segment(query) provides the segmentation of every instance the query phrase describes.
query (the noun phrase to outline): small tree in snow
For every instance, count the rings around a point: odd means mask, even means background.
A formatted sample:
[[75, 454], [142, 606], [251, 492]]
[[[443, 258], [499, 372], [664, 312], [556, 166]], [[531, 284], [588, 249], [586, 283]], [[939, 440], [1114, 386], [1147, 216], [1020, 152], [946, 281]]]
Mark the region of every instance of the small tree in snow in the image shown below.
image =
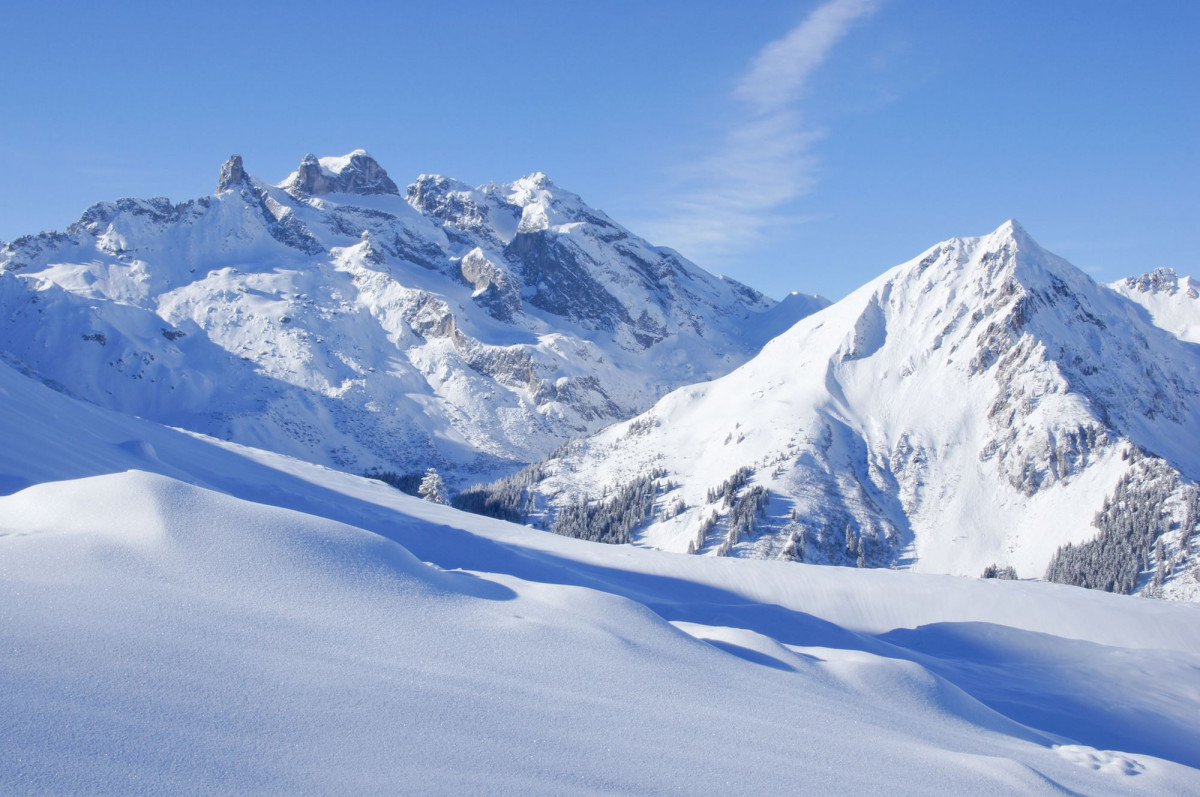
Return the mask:
[[993, 564], [986, 567], [983, 572], [982, 577], [986, 579], [1017, 580], [1018, 578], [1015, 568], [1010, 565], [1002, 568], [997, 564]]
[[435, 468], [429, 467], [426, 472], [418, 488], [418, 495], [425, 500], [439, 504], [447, 504], [446, 489], [442, 478]]

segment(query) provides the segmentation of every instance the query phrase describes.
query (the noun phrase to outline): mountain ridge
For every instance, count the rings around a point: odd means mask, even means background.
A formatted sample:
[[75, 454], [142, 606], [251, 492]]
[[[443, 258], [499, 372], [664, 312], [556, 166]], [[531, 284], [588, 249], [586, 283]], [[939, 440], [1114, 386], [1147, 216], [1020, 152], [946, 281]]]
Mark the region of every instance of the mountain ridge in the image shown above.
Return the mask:
[[616, 424], [541, 465], [545, 477], [530, 484], [535, 519], [569, 534], [562, 512], [584, 500], [596, 513], [605, 500], [592, 485], [654, 482], [658, 496], [630, 535], [633, 541], [663, 549], [872, 566], [891, 566], [976, 575], [988, 564], [1014, 565], [1021, 576], [1041, 576], [1061, 546], [1085, 544], [1100, 532], [1090, 522], [1127, 472], [1146, 457], [1163, 462], [1165, 493], [1158, 497], [1166, 521], [1161, 554], [1141, 549], [1106, 554], [1137, 562], [1136, 588], [1197, 598], [1194, 522], [1187, 513], [1200, 469], [1200, 359], [1194, 346], [1153, 325], [1138, 307], [1037, 245], [1014, 221], [986, 236], [949, 240], [886, 272], [844, 299], [802, 320], [729, 375], [675, 391], [638, 418]]
[[[236, 154], [221, 167], [216, 194], [176, 204], [162, 197], [96, 203], [64, 232], [29, 236], [0, 247], [0, 304], [5, 321], [4, 359], [67, 393], [119, 411], [346, 470], [412, 474], [437, 466], [457, 489], [505, 475], [501, 486], [471, 488], [464, 500], [571, 535], [693, 552], [977, 574], [986, 566], [1144, 594], [1199, 596], [1194, 531], [1200, 470], [1200, 354], [1188, 334], [1198, 304], [1194, 282], [1163, 269], [1104, 287], [1040, 245], [1013, 219], [985, 236], [949, 239], [879, 276], [837, 303], [797, 293], [778, 303], [739, 283], [705, 273], [668, 248], [651, 246], [541, 173], [473, 188], [450, 178], [422, 174], [402, 192], [368, 152], [332, 158], [309, 156], [277, 185], [253, 177]], [[1131, 494], [1158, 514], [1133, 518], [1122, 507]]]
[[470, 188], [448, 178], [424, 176], [402, 193], [368, 153], [358, 150], [340, 158], [305, 157], [296, 171], [278, 185], [255, 178], [236, 155], [221, 167], [216, 194], [177, 204], [163, 198], [96, 203], [64, 232], [28, 236], [0, 247], [0, 286], [10, 357], [88, 400], [146, 417], [344, 468], [421, 470], [431, 465], [463, 474], [500, 472], [540, 458], [567, 439], [636, 413], [672, 387], [732, 369], [758, 349], [757, 318], [778, 304], [745, 286], [710, 275], [676, 254], [651, 246], [539, 173], [509, 183]]

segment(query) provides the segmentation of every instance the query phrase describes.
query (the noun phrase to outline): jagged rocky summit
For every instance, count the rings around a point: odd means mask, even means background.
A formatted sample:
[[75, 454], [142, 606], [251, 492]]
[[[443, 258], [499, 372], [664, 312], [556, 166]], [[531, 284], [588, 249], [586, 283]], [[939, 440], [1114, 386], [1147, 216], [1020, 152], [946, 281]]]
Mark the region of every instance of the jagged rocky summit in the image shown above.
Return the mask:
[[344, 157], [319, 159], [311, 153], [304, 157], [297, 170], [282, 183], [281, 187], [299, 198], [332, 194], [344, 194], [369, 195], [382, 194], [399, 195], [400, 191], [381, 166], [365, 151], [365, 150], [359, 149]]
[[[1197, 480], [1200, 476], [1200, 357], [1195, 346], [1156, 324], [1143, 308], [1038, 246], [1018, 224], [1010, 221], [989, 235], [943, 242], [787, 330], [744, 366], [713, 382], [680, 388], [640, 416], [606, 429], [517, 477], [466, 496], [478, 508], [503, 511], [568, 535], [643, 544], [674, 551], [978, 575], [987, 568], [1123, 592], [1200, 599]], [[1176, 276], [1158, 272], [1150, 285], [1182, 285]]]
[[417, 472], [435, 465], [459, 483], [535, 461], [568, 439], [631, 416], [677, 386], [722, 375], [746, 360], [761, 346], [766, 324], [785, 325], [827, 302], [775, 302], [750, 288], [709, 274], [672, 251], [651, 246], [540, 173], [509, 183], [473, 188], [444, 177], [424, 175], [402, 192], [368, 152], [359, 149], [341, 158], [306, 157], [282, 183], [270, 184], [250, 175], [238, 155], [222, 165], [215, 194], [177, 204], [160, 197], [94, 204], [65, 232], [28, 236], [0, 247], [0, 308], [4, 359], [66, 392], [123, 412], [350, 470]]

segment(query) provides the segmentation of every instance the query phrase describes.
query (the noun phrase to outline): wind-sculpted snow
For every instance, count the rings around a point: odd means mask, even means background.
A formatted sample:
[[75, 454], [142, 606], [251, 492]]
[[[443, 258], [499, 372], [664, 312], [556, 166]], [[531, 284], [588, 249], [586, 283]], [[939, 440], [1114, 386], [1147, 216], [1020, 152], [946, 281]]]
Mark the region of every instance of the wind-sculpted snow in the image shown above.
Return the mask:
[[380, 165], [361, 149], [341, 158], [305, 158], [297, 171], [276, 187], [250, 176], [239, 156], [223, 165], [216, 194], [176, 205], [163, 198], [99, 203], [64, 233], [23, 238], [0, 249], [0, 304], [4, 354], [71, 393], [107, 407], [360, 472], [373, 468], [419, 473], [435, 465], [459, 482], [509, 470], [542, 457], [565, 440], [631, 416], [674, 387], [727, 372], [760, 348], [759, 319], [778, 326], [816, 308], [822, 301], [776, 303], [749, 289], [705, 273], [673, 252], [653, 248], [539, 173], [508, 184], [472, 189], [446, 178], [421, 176], [403, 195]]
[[[1200, 470], [1200, 349], [1150, 322], [1145, 311], [1038, 246], [1012, 221], [986, 237], [950, 240], [882, 276], [845, 299], [805, 319], [766, 346], [756, 358], [721, 380], [676, 390], [639, 418], [613, 426], [541, 465], [542, 481], [531, 490], [532, 519], [549, 526], [558, 507], [600, 500], [602, 486], [626, 484], [660, 469], [658, 510], [632, 534], [635, 541], [669, 550], [864, 566], [895, 566], [976, 576], [989, 566], [1013, 567], [1021, 577], [1042, 576], [1059, 546], [1084, 543], [1101, 533], [1092, 520], [1139, 458], [1149, 455], [1174, 474], [1168, 506], [1189, 505]], [[1099, 559], [1129, 575], [1110, 583], [1098, 572], [1069, 579], [1073, 583], [1131, 584], [1128, 590], [1198, 599], [1199, 536], [1193, 515], [1170, 509], [1166, 546], [1121, 544]], [[753, 474], [738, 494], [715, 502], [710, 491], [742, 468]], [[753, 509], [738, 506], [754, 491], [767, 490], [769, 503], [755, 492]]]
[[1136, 599], [1053, 585], [689, 556], [578, 541], [421, 502], [385, 485], [272, 453], [208, 439], [77, 401], [0, 363], [0, 650], [5, 650], [0, 708], [0, 790], [6, 793], [252, 792], [341, 793], [781, 793], [785, 792], [1200, 794], [1200, 696], [1191, 675], [1200, 664], [1200, 630], [1194, 606]]

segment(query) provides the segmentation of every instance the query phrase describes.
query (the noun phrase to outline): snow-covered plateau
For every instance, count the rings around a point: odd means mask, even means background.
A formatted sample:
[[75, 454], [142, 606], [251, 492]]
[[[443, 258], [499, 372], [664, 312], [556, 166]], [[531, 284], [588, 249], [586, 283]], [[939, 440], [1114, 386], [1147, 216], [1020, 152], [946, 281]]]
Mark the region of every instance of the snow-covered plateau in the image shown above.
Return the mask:
[[77, 400], [0, 363], [0, 652], [0, 790], [4, 793], [713, 793], [1200, 794], [1200, 605], [1125, 597], [1060, 585], [692, 556], [574, 540], [420, 501], [380, 483], [273, 453], [161, 426]]

